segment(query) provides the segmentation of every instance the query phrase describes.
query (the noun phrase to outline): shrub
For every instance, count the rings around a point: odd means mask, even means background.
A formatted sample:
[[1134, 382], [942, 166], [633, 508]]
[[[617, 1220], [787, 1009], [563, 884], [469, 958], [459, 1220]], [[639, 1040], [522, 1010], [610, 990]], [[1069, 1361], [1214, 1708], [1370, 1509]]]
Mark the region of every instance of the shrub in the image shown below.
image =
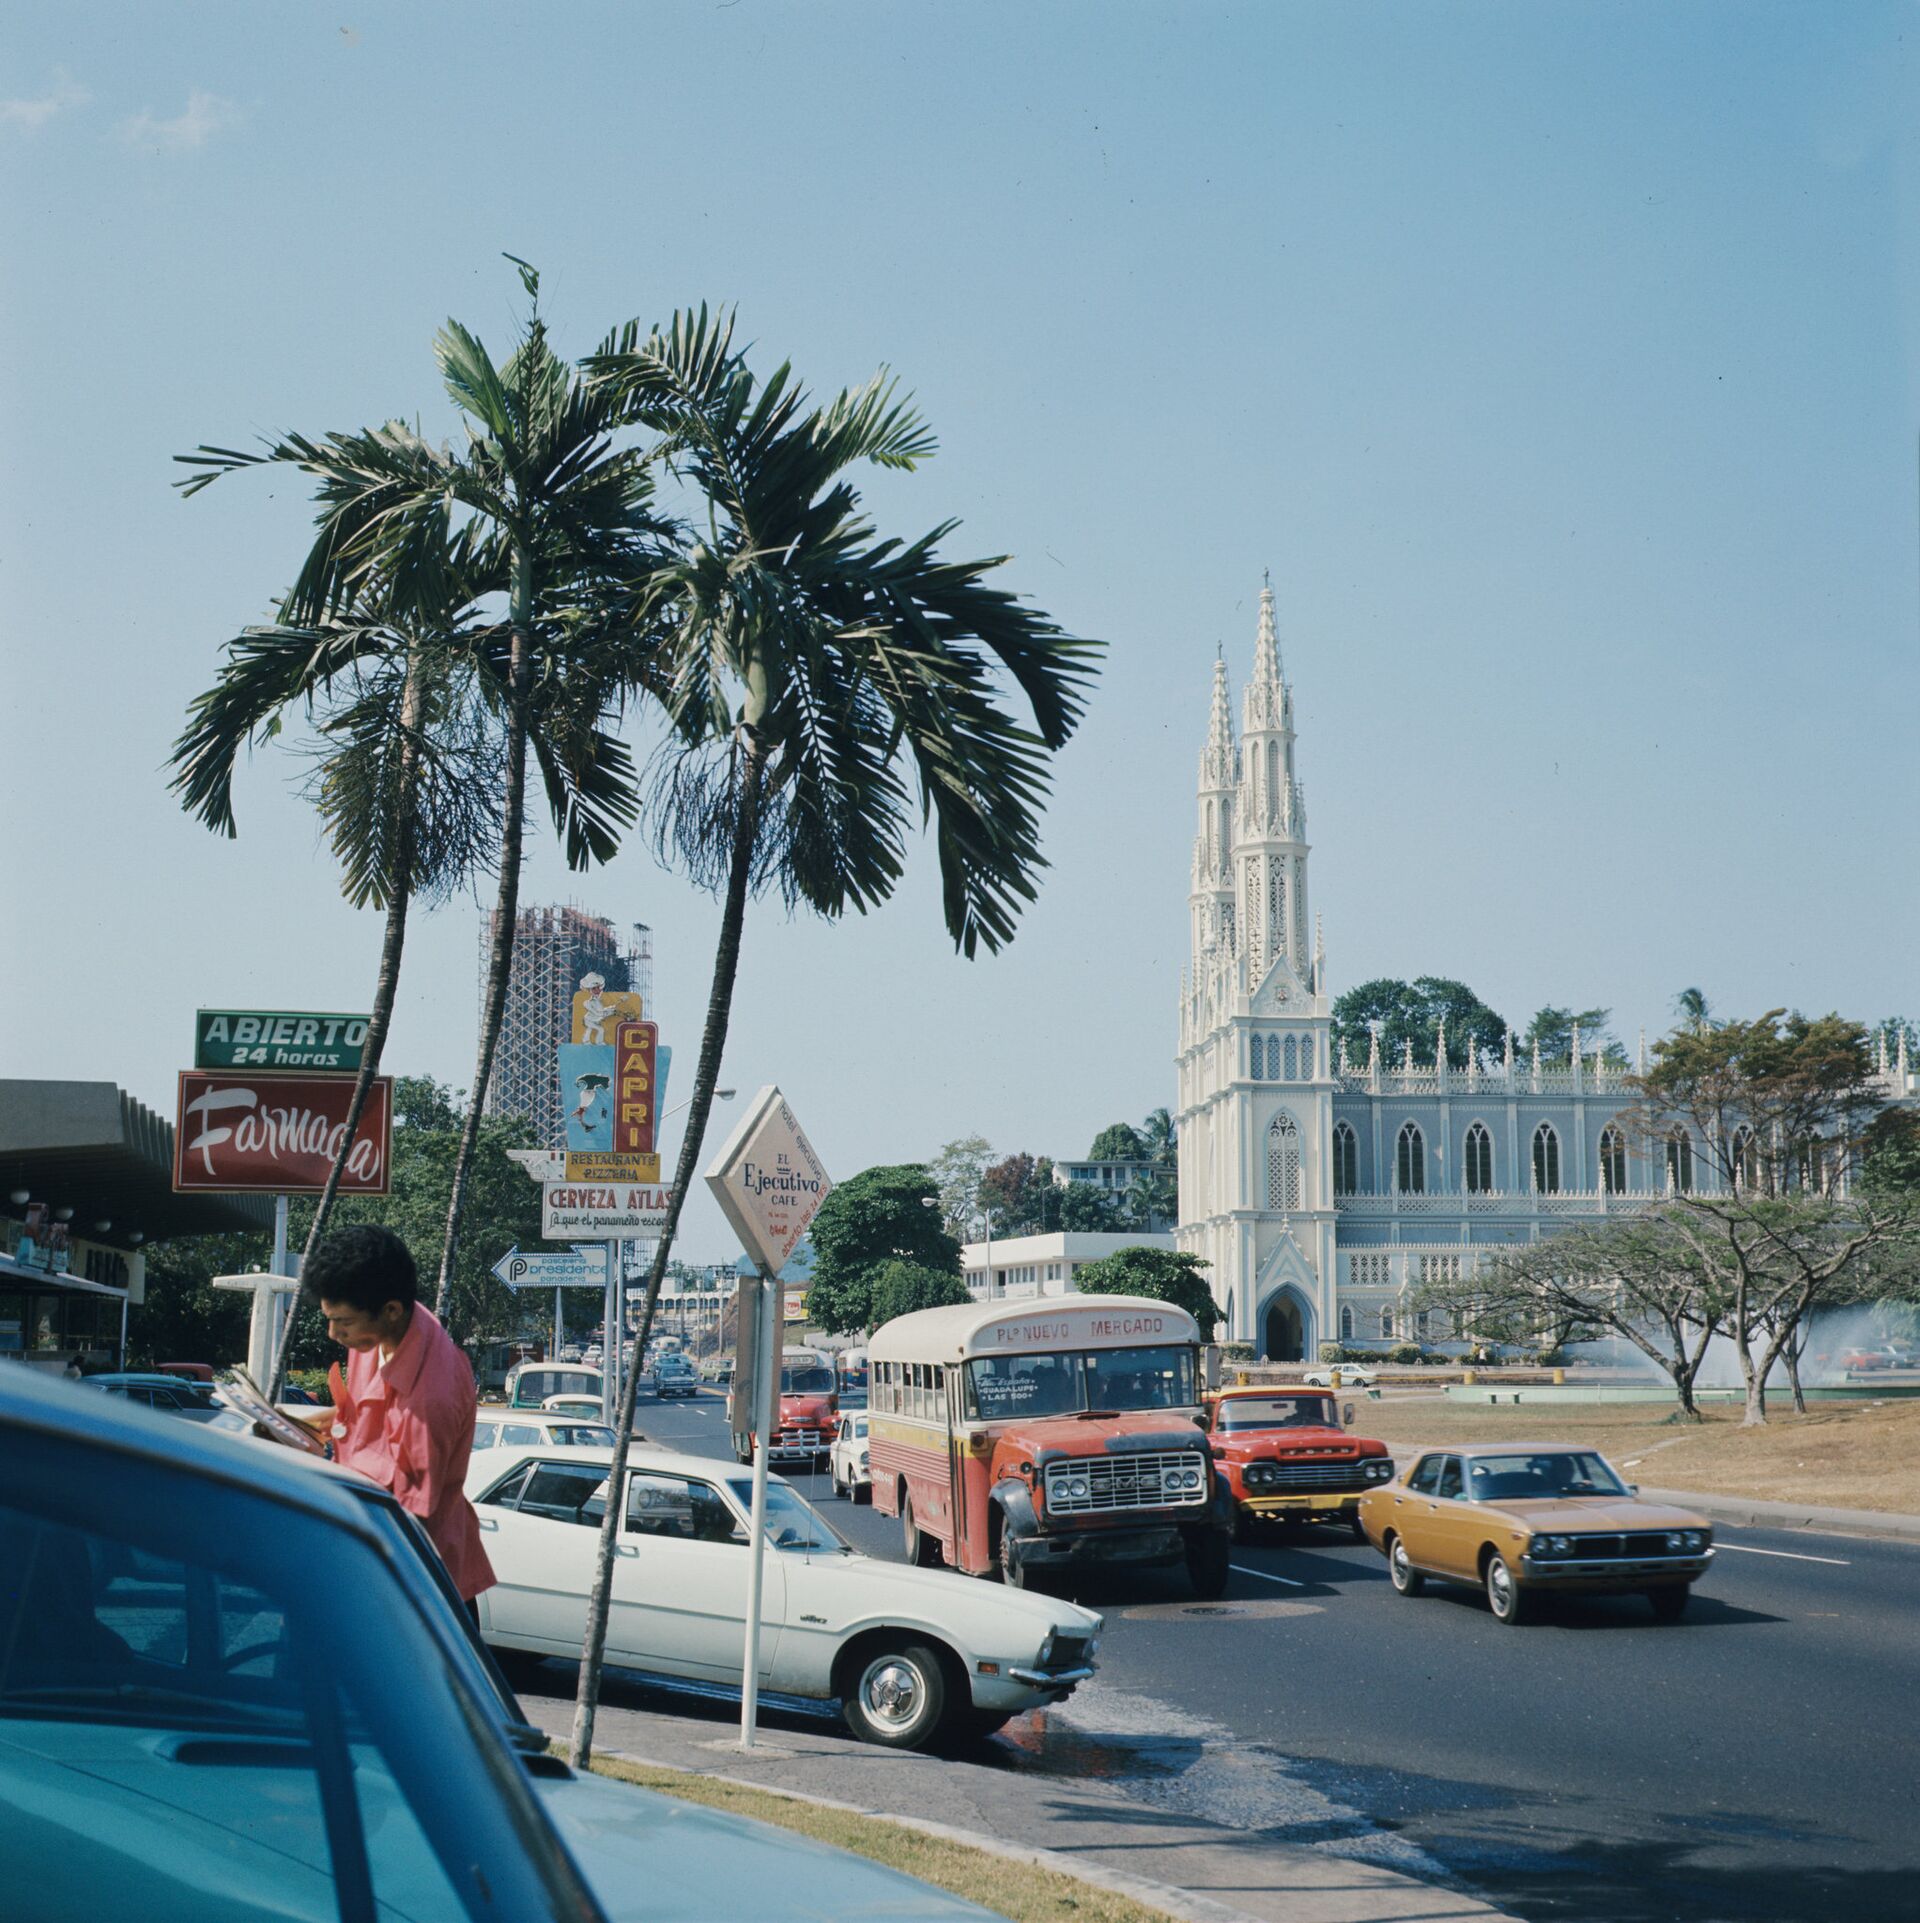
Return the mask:
[[1396, 1365], [1405, 1366], [1417, 1365], [1422, 1359], [1422, 1354], [1417, 1344], [1404, 1343], [1398, 1345], [1389, 1351], [1387, 1359]]
[[1319, 1346], [1318, 1359], [1323, 1365], [1336, 1364], [1347, 1360], [1346, 1348], [1338, 1342], [1324, 1342]]

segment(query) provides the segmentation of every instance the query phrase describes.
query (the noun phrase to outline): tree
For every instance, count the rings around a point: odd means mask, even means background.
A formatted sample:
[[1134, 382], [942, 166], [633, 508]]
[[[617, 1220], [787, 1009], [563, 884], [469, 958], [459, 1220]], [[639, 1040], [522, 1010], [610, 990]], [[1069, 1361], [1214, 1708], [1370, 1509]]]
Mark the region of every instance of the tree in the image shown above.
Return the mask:
[[191, 1237], [148, 1245], [144, 1301], [129, 1307], [127, 1324], [128, 1368], [148, 1367], [159, 1361], [204, 1361], [218, 1365], [243, 1359], [247, 1350], [251, 1303], [248, 1295], [211, 1288], [214, 1276], [267, 1268], [272, 1240], [264, 1234], [228, 1233]]
[[983, 1205], [999, 1211], [1002, 1232], [1010, 1235], [1034, 1230], [1046, 1213], [1048, 1200], [1055, 1190], [1050, 1159], [1019, 1152], [987, 1167], [980, 1178], [978, 1191]]
[[1152, 1233], [1177, 1217], [1178, 1207], [1177, 1183], [1173, 1171], [1157, 1166], [1130, 1184], [1116, 1196], [1116, 1206], [1128, 1226]]
[[1141, 1124], [1139, 1133], [1146, 1158], [1157, 1164], [1172, 1168], [1177, 1167], [1177, 1126], [1171, 1112], [1163, 1106], [1151, 1110]]
[[1107, 1126], [1098, 1133], [1088, 1153], [1089, 1161], [1136, 1161], [1148, 1159], [1145, 1147], [1138, 1132], [1130, 1124], [1119, 1122]]
[[1680, 991], [1674, 999], [1674, 1007], [1683, 1029], [1692, 1034], [1699, 1034], [1711, 1025], [1711, 1007], [1705, 993], [1697, 987], [1688, 987]]
[[1492, 1253], [1477, 1270], [1463, 1264], [1463, 1275], [1422, 1284], [1410, 1300], [1415, 1313], [1436, 1313], [1472, 1339], [1557, 1349], [1571, 1342], [1609, 1333], [1635, 1346], [1672, 1379], [1684, 1414], [1697, 1418], [1696, 1383], [1710, 1343], [1723, 1318], [1724, 1301], [1717, 1272], [1700, 1260], [1691, 1242], [1662, 1211], [1571, 1231]]
[[284, 623], [309, 626], [341, 617], [366, 582], [377, 578], [424, 617], [444, 607], [448, 586], [443, 557], [457, 549], [469, 558], [462, 585], [475, 600], [505, 603], [479, 659], [502, 732], [496, 907], [472, 1093], [450, 1186], [435, 1305], [444, 1319], [458, 1263], [460, 1228], [510, 976], [523, 845], [528, 749], [533, 749], [570, 865], [581, 869], [608, 858], [638, 807], [627, 749], [602, 725], [630, 690], [664, 691], [650, 676], [652, 624], [662, 611], [661, 566], [673, 531], [652, 515], [656, 450], [614, 445], [616, 431], [633, 423], [613, 385], [587, 380], [554, 353], [538, 308], [538, 275], [517, 262], [532, 308], [512, 354], [498, 367], [476, 335], [450, 319], [433, 344], [443, 383], [467, 430], [462, 451], [434, 446], [402, 422], [313, 439], [289, 434], [255, 454], [205, 446], [182, 460], [199, 471], [180, 485], [190, 494], [232, 470], [266, 464], [294, 465], [319, 481], [320, 531], [281, 610]]
[[1381, 1023], [1380, 1046], [1383, 1064], [1390, 1067], [1402, 1061], [1410, 1042], [1417, 1062], [1432, 1063], [1438, 1048], [1440, 1026], [1444, 1019], [1449, 1064], [1464, 1070], [1471, 1047], [1484, 1059], [1500, 1052], [1507, 1024], [1464, 983], [1448, 978], [1423, 976], [1409, 982], [1383, 977], [1356, 986], [1334, 1002], [1332, 1034], [1336, 1049], [1360, 1065], [1368, 1061], [1373, 1023]]
[[1205, 1260], [1187, 1252], [1148, 1247], [1129, 1247], [1081, 1267], [1074, 1280], [1078, 1292], [1143, 1297], [1165, 1302], [1194, 1316], [1204, 1339], [1209, 1340], [1224, 1314], [1214, 1301], [1212, 1290], [1203, 1272], [1209, 1265]]
[[1920, 1218], [1911, 1198], [1848, 1178], [1871, 1146], [1871, 1126], [1886, 1103], [1863, 1026], [1834, 1014], [1814, 1019], [1775, 1008], [1750, 1021], [1730, 1020], [1695, 1030], [1683, 1025], [1657, 1044], [1649, 1072], [1633, 1081], [1639, 1100], [1633, 1125], [1654, 1154], [1665, 1154], [1678, 1133], [1709, 1175], [1704, 1184], [1673, 1179], [1679, 1158], [1668, 1161], [1670, 1190], [1663, 1213], [1699, 1265], [1714, 1277], [1746, 1390], [1745, 1424], [1766, 1422], [1766, 1381], [1784, 1357], [1792, 1371], [1800, 1330], [1816, 1311], [1867, 1299], [1885, 1277], [1903, 1270]]
[[1626, 1067], [1627, 1057], [1619, 1042], [1606, 1031], [1611, 1011], [1603, 1007], [1576, 1010], [1549, 1005], [1538, 1010], [1520, 1040], [1523, 1050], [1531, 1054], [1536, 1048], [1543, 1063], [1562, 1063], [1571, 1061], [1573, 1030], [1579, 1028], [1583, 1058], [1590, 1055], [1598, 1044], [1605, 1060], [1616, 1067]]
[[[641, 1316], [644, 1340], [702, 1143], [727, 1033], [749, 893], [768, 888], [829, 918], [889, 900], [902, 871], [914, 811], [936, 839], [947, 931], [966, 957], [1006, 945], [1045, 865], [1038, 840], [1050, 762], [1076, 729], [1100, 653], [987, 579], [1003, 558], [956, 564], [937, 554], [951, 521], [909, 544], [877, 537], [845, 472], [857, 462], [911, 471], [934, 451], [932, 435], [886, 374], [816, 407], [783, 364], [764, 385], [702, 322], [640, 344], [637, 330], [591, 364], [606, 388], [667, 439], [669, 469], [708, 509], [707, 538], [691, 543], [662, 581], [675, 621], [663, 648], [661, 684], [675, 740], [654, 782], [658, 843], [723, 898], [712, 980], [681, 1155]], [[630, 1379], [616, 1425], [613, 1474], [588, 1616], [572, 1746], [576, 1766], [589, 1757], [635, 1392]]]
[[896, 1318], [925, 1308], [965, 1305], [973, 1299], [963, 1278], [957, 1273], [890, 1258], [873, 1271], [871, 1294], [871, 1326], [877, 1328]]
[[942, 1217], [950, 1234], [960, 1241], [970, 1238], [979, 1222], [984, 1178], [993, 1151], [985, 1137], [971, 1134], [945, 1143], [927, 1165], [937, 1189]]
[[1118, 1207], [1101, 1188], [1086, 1182], [1069, 1182], [1062, 1193], [1059, 1212], [1059, 1228], [1067, 1233], [1116, 1233], [1122, 1226]]
[[808, 1293], [808, 1319], [832, 1333], [845, 1333], [872, 1328], [882, 1317], [874, 1299], [878, 1277], [888, 1264], [905, 1265], [915, 1272], [961, 1277], [960, 1243], [948, 1232], [938, 1208], [935, 1184], [925, 1164], [875, 1166], [834, 1187], [823, 1202], [809, 1232], [816, 1253]]
[[316, 716], [320, 745], [309, 786], [342, 870], [342, 892], [352, 905], [382, 908], [385, 922], [369, 1022], [336, 1158], [307, 1233], [308, 1254], [325, 1230], [372, 1082], [381, 1065], [396, 997], [410, 906], [444, 900], [488, 864], [498, 829], [489, 799], [496, 786], [487, 719], [476, 689], [470, 556], [462, 546], [432, 558], [429, 585], [402, 593], [390, 574], [359, 583], [346, 610], [306, 626], [251, 626], [229, 645], [215, 686], [197, 699], [172, 755], [173, 788], [188, 811], [229, 838], [237, 834], [231, 790], [240, 751], [281, 735], [291, 709]]

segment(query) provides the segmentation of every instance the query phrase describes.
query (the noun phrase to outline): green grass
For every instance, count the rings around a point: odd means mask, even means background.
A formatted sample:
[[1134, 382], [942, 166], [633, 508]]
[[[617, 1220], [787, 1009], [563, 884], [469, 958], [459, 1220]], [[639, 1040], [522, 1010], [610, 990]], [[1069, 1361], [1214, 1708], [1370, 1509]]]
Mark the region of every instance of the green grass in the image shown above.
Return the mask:
[[1016, 1862], [882, 1818], [824, 1807], [767, 1790], [751, 1788], [692, 1773], [634, 1764], [615, 1758], [596, 1758], [591, 1767], [598, 1773], [663, 1794], [780, 1826], [867, 1858], [969, 1900], [1016, 1923], [1172, 1923], [1166, 1913], [1052, 1870]]

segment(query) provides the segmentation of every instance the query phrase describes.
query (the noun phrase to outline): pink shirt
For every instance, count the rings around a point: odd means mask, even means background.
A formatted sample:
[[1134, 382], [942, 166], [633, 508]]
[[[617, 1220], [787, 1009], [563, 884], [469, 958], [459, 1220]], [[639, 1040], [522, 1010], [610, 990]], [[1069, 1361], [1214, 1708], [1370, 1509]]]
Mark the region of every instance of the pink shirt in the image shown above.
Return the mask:
[[481, 1543], [477, 1517], [463, 1490], [472, 1448], [477, 1396], [470, 1363], [425, 1304], [416, 1304], [407, 1330], [391, 1359], [383, 1363], [379, 1348], [349, 1353], [346, 1364], [347, 1407], [336, 1412], [348, 1433], [336, 1443], [337, 1460], [383, 1486], [424, 1525], [462, 1598], [468, 1601], [497, 1581]]

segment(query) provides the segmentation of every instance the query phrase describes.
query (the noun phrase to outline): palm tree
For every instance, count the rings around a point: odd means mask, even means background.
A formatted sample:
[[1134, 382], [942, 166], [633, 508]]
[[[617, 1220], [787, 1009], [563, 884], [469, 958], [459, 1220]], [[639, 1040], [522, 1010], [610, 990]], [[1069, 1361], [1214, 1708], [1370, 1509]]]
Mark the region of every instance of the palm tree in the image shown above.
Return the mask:
[[1140, 1125], [1139, 1135], [1147, 1157], [1157, 1165], [1173, 1166], [1177, 1158], [1177, 1127], [1169, 1110], [1163, 1106], [1151, 1110]]
[[[304, 707], [317, 721], [320, 740], [310, 789], [342, 869], [342, 892], [354, 907], [381, 907], [385, 923], [369, 1025], [339, 1150], [306, 1240], [309, 1255], [326, 1227], [349, 1151], [391, 1026], [410, 905], [444, 899], [489, 863], [495, 833], [488, 728], [475, 693], [471, 621], [460, 592], [428, 618], [376, 588], [351, 610], [314, 627], [252, 626], [230, 643], [216, 684], [192, 704], [188, 726], [174, 747], [172, 787], [189, 813], [230, 838], [237, 833], [231, 790], [240, 751], [280, 735], [290, 711]], [[461, 581], [457, 557], [448, 557], [447, 582]]]
[[538, 309], [538, 275], [517, 261], [533, 308], [511, 355], [498, 367], [476, 335], [450, 319], [433, 346], [446, 390], [465, 420], [465, 449], [437, 448], [404, 423], [311, 439], [290, 435], [253, 454], [206, 446], [182, 460], [201, 470], [181, 485], [188, 493], [237, 468], [276, 463], [297, 466], [319, 480], [320, 533], [283, 608], [283, 619], [310, 624], [337, 614], [364, 581], [377, 575], [422, 609], [444, 593], [440, 559], [457, 540], [473, 558], [469, 587], [505, 603], [475, 658], [502, 734], [496, 901], [475, 1071], [452, 1183], [435, 1310], [444, 1316], [458, 1251], [459, 1227], [510, 978], [523, 850], [528, 751], [531, 744], [570, 866], [584, 868], [610, 857], [637, 810], [630, 755], [606, 725], [629, 692], [649, 685], [648, 632], [657, 610], [656, 577], [668, 528], [652, 514], [654, 449], [614, 443], [627, 422], [614, 386], [588, 381], [553, 352]]
[[1711, 1024], [1710, 1004], [1703, 991], [1697, 987], [1687, 987], [1674, 998], [1675, 1009], [1686, 1032], [1697, 1036], [1704, 1033]]
[[[644, 1351], [683, 1203], [698, 1164], [728, 1028], [747, 898], [765, 889], [831, 918], [885, 902], [902, 872], [912, 810], [935, 831], [947, 927], [961, 953], [995, 952], [1012, 936], [1020, 907], [1035, 896], [1048, 758], [1075, 729], [1100, 652], [985, 579], [1004, 559], [951, 563], [936, 553], [952, 522], [909, 544], [877, 537], [846, 474], [858, 462], [911, 471], [934, 451], [932, 435], [885, 375], [814, 407], [783, 366], [762, 386], [731, 351], [726, 325], [695, 326], [682, 316], [642, 354], [627, 344], [588, 363], [638, 416], [667, 436], [675, 472], [708, 506], [708, 534], [683, 556], [669, 591], [678, 624], [663, 648], [671, 740], [656, 767], [656, 840], [698, 880], [722, 892], [722, 918], [686, 1130], [645, 1300], [637, 1354]], [[630, 1375], [622, 1397], [571, 1745], [577, 1765], [590, 1757], [637, 1375]], [[1031, 711], [1030, 725], [1001, 705], [1003, 676]]]

